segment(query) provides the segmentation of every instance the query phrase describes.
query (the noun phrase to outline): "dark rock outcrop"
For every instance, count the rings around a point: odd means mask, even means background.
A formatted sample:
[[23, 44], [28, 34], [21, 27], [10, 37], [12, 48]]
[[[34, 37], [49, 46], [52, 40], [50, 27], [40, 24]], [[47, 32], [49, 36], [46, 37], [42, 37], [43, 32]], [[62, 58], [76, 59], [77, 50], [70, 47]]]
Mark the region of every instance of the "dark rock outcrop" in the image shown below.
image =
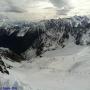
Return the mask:
[[9, 72], [6, 67], [4, 63], [0, 57], [0, 72], [3, 73], [9, 74]]

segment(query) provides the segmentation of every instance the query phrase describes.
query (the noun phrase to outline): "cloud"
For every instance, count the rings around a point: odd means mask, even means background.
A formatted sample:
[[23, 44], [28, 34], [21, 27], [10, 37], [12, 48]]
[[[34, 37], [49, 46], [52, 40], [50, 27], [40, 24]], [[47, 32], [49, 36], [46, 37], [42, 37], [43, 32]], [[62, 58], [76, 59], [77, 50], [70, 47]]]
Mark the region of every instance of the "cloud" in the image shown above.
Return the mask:
[[[6, 15], [10, 16], [11, 17], [17, 17], [15, 18], [23, 16], [21, 17], [23, 18], [33, 18], [33, 19], [39, 18], [43, 17], [42, 18], [46, 17], [49, 18], [53, 18], [61, 16], [59, 15], [63, 16], [67, 16], [70, 11], [74, 11], [73, 10], [71, 6], [72, 5], [74, 5], [75, 1], [79, 2], [77, 1], [79, 0], [0, 0], [0, 12], [5, 14]], [[73, 4], [69, 4], [71, 3], [69, 2], [74, 1]], [[77, 6], [77, 3], [76, 4]], [[35, 15], [35, 18], [34, 17]]]
[[[27, 12], [27, 9], [30, 8], [33, 10], [33, 8], [38, 8], [38, 2], [43, 1], [41, 0], [0, 0], [0, 11], [7, 12], [21, 13]], [[44, 0], [46, 1], [48, 0]]]
[[6, 3], [8, 7], [9, 8], [4, 11], [9, 12], [11, 12], [22, 13], [26, 11], [20, 7], [15, 5], [11, 0], [6, 0]]
[[55, 14], [60, 15], [67, 15], [69, 12], [73, 7], [70, 5], [68, 0], [50, 0], [50, 1], [56, 8], [57, 13]]
[[67, 0], [50, 0], [51, 3], [55, 6], [59, 8], [63, 7], [68, 5], [68, 4]]
[[67, 15], [70, 11], [71, 10], [73, 9], [71, 8], [64, 8], [57, 10], [57, 15]]
[[[2, 0], [4, 1], [1, 0], [0, 3], [0, 11], [4, 12], [8, 12], [21, 13], [26, 12], [26, 11], [22, 6], [18, 4], [18, 6], [17, 3], [18, 3], [17, 0], [16, 1], [16, 2], [11, 1], [13, 0]], [[24, 0], [22, 0], [22, 1], [23, 1]], [[20, 3], [20, 2], [19, 1], [19, 3]]]

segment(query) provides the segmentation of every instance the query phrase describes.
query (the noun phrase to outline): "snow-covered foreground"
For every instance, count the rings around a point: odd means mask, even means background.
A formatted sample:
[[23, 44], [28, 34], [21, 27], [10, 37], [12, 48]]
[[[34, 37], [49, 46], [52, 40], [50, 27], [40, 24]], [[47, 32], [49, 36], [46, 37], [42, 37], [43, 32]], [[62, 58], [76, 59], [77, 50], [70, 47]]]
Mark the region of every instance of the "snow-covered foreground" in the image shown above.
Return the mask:
[[5, 60], [3, 61], [7, 63], [8, 63], [14, 66], [14, 68], [10, 70], [10, 74], [9, 76], [5, 74], [5, 75], [0, 74], [1, 83], [0, 84], [3, 86], [14, 86], [18, 87], [18, 90], [90, 90], [90, 47], [88, 46], [77, 46], [74, 45], [67, 47], [63, 49], [58, 48], [58, 50], [50, 51], [46, 52], [43, 56], [42, 58], [37, 58], [32, 60], [32, 62], [30, 61], [20, 63], [22, 64], [9, 62]]

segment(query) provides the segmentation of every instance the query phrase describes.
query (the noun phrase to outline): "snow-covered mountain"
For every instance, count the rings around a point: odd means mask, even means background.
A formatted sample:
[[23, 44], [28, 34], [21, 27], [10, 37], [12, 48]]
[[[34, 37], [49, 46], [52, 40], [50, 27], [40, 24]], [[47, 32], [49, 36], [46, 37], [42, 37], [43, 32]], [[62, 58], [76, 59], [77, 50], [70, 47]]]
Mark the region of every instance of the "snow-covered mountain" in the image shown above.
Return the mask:
[[[78, 45], [85, 45], [85, 44], [89, 45], [90, 43], [90, 38], [89, 40], [90, 34], [90, 19], [88, 17], [84, 16], [83, 17], [79, 16], [75, 16], [70, 18], [57, 19], [45, 20], [37, 22], [18, 22], [8, 23], [0, 27], [0, 47], [8, 48], [14, 52], [25, 57], [31, 58], [33, 56], [39, 56], [40, 54], [45, 52], [45, 51], [57, 49], [55, 48], [60, 47], [64, 48], [67, 44], [69, 42], [70, 44], [70, 41]], [[32, 52], [34, 53], [32, 56]]]
[[90, 81], [90, 60], [89, 62], [90, 56], [90, 28], [90, 18], [89, 18], [85, 16], [81, 17], [82, 16], [73, 16], [75, 17], [59, 19], [44, 20], [37, 22], [15, 22], [17, 21], [11, 22], [7, 22], [0, 24], [0, 87], [4, 87], [17, 88], [17, 90], [74, 90], [72, 89], [79, 90], [88, 90], [90, 89], [89, 85]]
[[[9, 20], [0, 26], [0, 47], [7, 48], [13, 53], [11, 54], [10, 52], [11, 58], [13, 55], [15, 59], [12, 59], [14, 62], [17, 58], [17, 60], [21, 61], [25, 59], [31, 59], [33, 57], [40, 56], [47, 51], [49, 51], [57, 49], [58, 47], [62, 48], [66, 47], [69, 43], [73, 43], [77, 45], [89, 45], [90, 43], [90, 19], [88, 17], [84, 16], [83, 17], [79, 16], [75, 16], [70, 18], [65, 18], [61, 19], [61, 18], [58, 19], [44, 20], [37, 22], [17, 22], [15, 21], [10, 23]], [[3, 53], [5, 54], [4, 51]]]

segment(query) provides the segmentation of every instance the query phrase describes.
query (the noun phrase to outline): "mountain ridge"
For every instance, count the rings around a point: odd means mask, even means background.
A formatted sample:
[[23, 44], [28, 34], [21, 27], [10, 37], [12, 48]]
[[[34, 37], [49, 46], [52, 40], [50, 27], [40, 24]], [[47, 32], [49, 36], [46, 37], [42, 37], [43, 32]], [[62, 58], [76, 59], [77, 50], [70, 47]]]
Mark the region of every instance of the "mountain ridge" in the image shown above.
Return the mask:
[[[44, 20], [37, 22], [20, 22], [8, 23], [4, 25], [4, 23], [0, 28], [0, 47], [8, 48], [14, 52], [19, 55], [21, 55], [25, 56], [26, 59], [27, 55], [28, 54], [32, 52], [30, 51], [34, 52], [35, 55], [33, 56], [39, 56], [43, 53], [48, 50], [53, 50], [60, 46], [63, 48], [66, 46], [66, 41], [67, 43], [70, 38], [73, 38], [73, 42], [77, 45], [85, 45], [85, 44], [89, 45], [90, 43], [89, 37], [90, 31], [90, 18], [89, 18], [85, 16], [75, 16], [70, 18], [66, 18], [60, 19], [62, 18], [56, 19]], [[32, 57], [32, 55], [29, 56]], [[87, 37], [89, 38], [84, 38]]]

